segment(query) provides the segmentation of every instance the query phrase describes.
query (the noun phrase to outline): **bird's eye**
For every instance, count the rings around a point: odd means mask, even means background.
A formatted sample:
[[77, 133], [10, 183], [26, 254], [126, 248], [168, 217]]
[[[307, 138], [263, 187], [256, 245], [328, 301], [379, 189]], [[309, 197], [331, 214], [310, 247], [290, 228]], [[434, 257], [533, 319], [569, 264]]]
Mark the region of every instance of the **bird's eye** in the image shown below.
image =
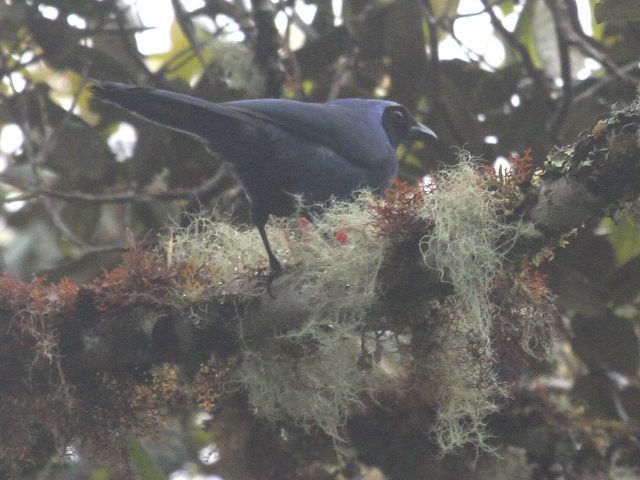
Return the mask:
[[399, 125], [406, 123], [406, 117], [402, 111], [398, 110], [394, 110], [392, 114], [393, 122]]
[[405, 107], [396, 104], [388, 107], [384, 111], [382, 117], [382, 124], [387, 134], [391, 144], [396, 149], [402, 142], [411, 138], [413, 129], [419, 125], [413, 118], [409, 112]]
[[411, 126], [411, 118], [408, 113], [404, 109], [403, 107], [389, 107], [383, 116], [383, 124], [393, 142], [398, 143], [407, 136]]

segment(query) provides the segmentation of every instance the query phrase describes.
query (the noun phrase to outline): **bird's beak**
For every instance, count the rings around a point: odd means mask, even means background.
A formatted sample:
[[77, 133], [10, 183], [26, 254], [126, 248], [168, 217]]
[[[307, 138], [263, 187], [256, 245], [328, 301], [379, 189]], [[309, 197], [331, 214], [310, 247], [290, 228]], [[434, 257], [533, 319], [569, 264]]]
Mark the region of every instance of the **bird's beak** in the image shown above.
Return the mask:
[[434, 137], [432, 138], [437, 139], [437, 135], [429, 128], [419, 122], [415, 122], [411, 127], [408, 135], [408, 139], [413, 140], [423, 140], [429, 137]]

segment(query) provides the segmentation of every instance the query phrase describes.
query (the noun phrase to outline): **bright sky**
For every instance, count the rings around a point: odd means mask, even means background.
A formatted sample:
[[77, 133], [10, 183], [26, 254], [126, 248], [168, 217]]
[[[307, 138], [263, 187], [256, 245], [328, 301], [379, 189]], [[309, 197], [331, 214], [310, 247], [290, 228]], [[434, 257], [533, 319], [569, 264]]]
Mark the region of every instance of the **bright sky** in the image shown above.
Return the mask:
[[[472, 15], [477, 12], [481, 12], [484, 8], [480, 0], [461, 0], [457, 12], [470, 16], [457, 20], [454, 25], [455, 34], [464, 45], [473, 45], [475, 53], [482, 54], [491, 66], [499, 66], [504, 58], [504, 50], [499, 40], [494, 37], [488, 14]], [[128, 0], [137, 4], [144, 25], [156, 27], [154, 29], [138, 34], [139, 49], [146, 54], [163, 52], [169, 50], [169, 29], [173, 20], [173, 11], [170, 0]], [[454, 39], [447, 39], [441, 43], [439, 53], [441, 59], [468, 58]], [[591, 13], [589, 0], [577, 0], [579, 15], [586, 33], [591, 34]], [[295, 10], [306, 23], [311, 21], [317, 9], [315, 5], [305, 3], [301, 0], [296, 0]], [[516, 12], [502, 19], [507, 29], [513, 30], [522, 7], [517, 5]], [[183, 0], [186, 9], [192, 11], [204, 5], [204, 0]], [[275, 20], [280, 31], [284, 31], [287, 24], [286, 14], [281, 11]], [[301, 45], [304, 40], [299, 32], [292, 32], [293, 50]], [[333, 7], [338, 23], [342, 22], [339, 17], [343, 0], [332, 0]], [[238, 31], [236, 36], [230, 35], [231, 39], [242, 40], [242, 33]]]
[[[168, 32], [173, 19], [173, 10], [170, 0], [136, 0], [142, 22], [146, 25], [156, 27], [152, 30], [137, 34], [139, 49], [146, 54], [165, 52], [169, 49], [169, 39]], [[312, 4], [307, 4], [300, 0], [296, 0], [295, 10], [305, 23], [310, 23], [318, 7]], [[204, 6], [204, 0], [181, 0], [188, 12]], [[276, 25], [281, 32], [285, 31], [287, 24], [286, 12], [280, 12], [276, 18]], [[299, 30], [291, 33], [294, 50], [303, 44], [304, 40]], [[228, 39], [241, 41], [244, 37], [242, 33], [233, 27], [227, 30], [238, 35], [229, 34]], [[338, 18], [341, 11], [342, 0], [332, 0], [334, 12]], [[217, 20], [219, 24], [224, 24], [226, 19], [224, 15], [219, 15]], [[290, 11], [290, 6], [285, 10]], [[338, 20], [338, 24], [342, 21]]]

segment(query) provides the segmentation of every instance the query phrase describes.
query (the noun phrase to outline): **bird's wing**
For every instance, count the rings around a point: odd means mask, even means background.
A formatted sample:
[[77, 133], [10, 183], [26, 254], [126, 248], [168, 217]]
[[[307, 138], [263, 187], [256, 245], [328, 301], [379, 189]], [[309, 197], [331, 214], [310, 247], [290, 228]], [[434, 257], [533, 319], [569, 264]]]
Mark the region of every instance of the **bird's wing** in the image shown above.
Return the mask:
[[365, 169], [385, 168], [390, 158], [395, 158], [395, 152], [381, 123], [382, 111], [391, 102], [356, 100], [347, 106], [337, 103], [318, 104], [276, 99], [249, 100], [221, 103], [213, 103], [196, 97], [169, 91], [112, 82], [92, 80], [94, 85], [89, 88], [95, 96], [126, 109], [137, 115], [164, 126], [188, 133], [206, 141], [214, 151], [228, 142], [238, 129], [246, 134], [248, 125], [260, 129], [266, 124], [274, 125], [286, 131], [326, 148], [355, 165]]
[[395, 149], [391, 146], [388, 136], [381, 123], [382, 113], [391, 102], [361, 101], [366, 108], [354, 109], [330, 103], [322, 104], [273, 99], [262, 99], [231, 102], [221, 104], [246, 115], [277, 126], [290, 133], [299, 136], [320, 146], [326, 147], [341, 157], [362, 168], [372, 168], [380, 161], [388, 161], [389, 156], [395, 156]]

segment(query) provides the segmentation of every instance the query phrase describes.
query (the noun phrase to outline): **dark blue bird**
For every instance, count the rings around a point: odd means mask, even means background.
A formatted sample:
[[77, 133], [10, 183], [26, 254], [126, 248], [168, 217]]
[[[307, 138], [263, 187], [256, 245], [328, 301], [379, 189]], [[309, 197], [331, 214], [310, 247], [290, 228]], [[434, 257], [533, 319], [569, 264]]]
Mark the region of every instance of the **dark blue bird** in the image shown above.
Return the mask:
[[295, 212], [294, 195], [301, 195], [306, 205], [324, 203], [332, 197], [347, 198], [356, 189], [368, 187], [378, 194], [387, 188], [398, 171], [397, 148], [402, 141], [436, 137], [433, 131], [414, 120], [405, 107], [391, 101], [356, 99], [341, 99], [322, 104], [305, 103], [291, 100], [267, 99], [214, 103], [179, 93], [105, 81], [92, 81], [96, 84], [89, 88], [94, 95], [155, 123], [196, 136], [211, 151], [221, 155], [232, 164], [251, 204], [251, 219], [258, 229], [266, 249], [273, 276], [281, 273], [281, 265], [271, 249], [264, 229], [269, 215], [288, 216]]

